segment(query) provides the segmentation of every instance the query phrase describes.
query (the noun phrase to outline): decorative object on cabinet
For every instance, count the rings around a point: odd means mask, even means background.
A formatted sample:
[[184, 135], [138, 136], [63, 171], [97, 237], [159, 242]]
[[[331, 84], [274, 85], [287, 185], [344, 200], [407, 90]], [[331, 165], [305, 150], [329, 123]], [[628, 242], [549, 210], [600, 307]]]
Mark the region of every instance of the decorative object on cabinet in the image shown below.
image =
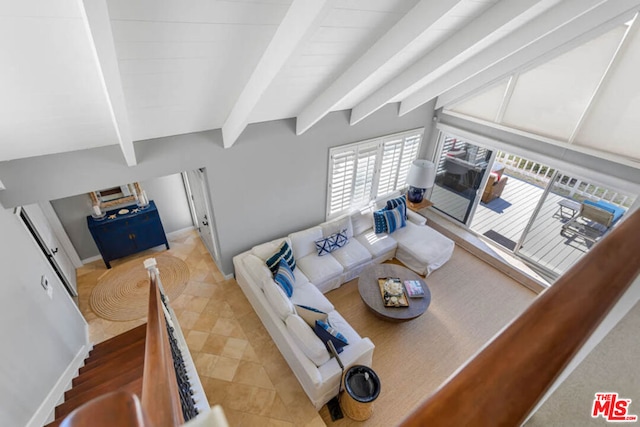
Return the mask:
[[141, 203], [140, 197], [144, 194], [145, 200], [144, 206], [149, 202], [144, 192], [141, 188], [138, 182], [134, 182], [134, 183], [113, 187], [91, 192], [89, 194], [95, 211], [96, 207], [103, 212], [110, 208], [128, 203]]
[[[157, 246], [164, 244], [168, 250], [169, 246], [166, 236], [158, 211], [153, 201], [149, 201], [148, 205], [143, 211], [133, 205], [124, 208], [106, 212], [106, 219], [97, 220], [91, 216], [87, 216], [88, 226], [107, 268], [111, 268], [110, 261]], [[125, 211], [128, 213], [119, 214]]]

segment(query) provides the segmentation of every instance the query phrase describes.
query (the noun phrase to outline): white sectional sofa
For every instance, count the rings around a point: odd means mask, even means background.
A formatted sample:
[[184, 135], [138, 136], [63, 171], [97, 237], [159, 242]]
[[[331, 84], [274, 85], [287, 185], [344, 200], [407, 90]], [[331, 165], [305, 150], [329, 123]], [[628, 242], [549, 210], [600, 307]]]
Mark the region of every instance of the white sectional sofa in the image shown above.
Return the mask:
[[[346, 368], [357, 364], [371, 366], [374, 346], [370, 339], [361, 337], [335, 309], [323, 294], [358, 276], [366, 266], [396, 257], [408, 267], [421, 274], [428, 274], [446, 262], [452, 255], [454, 242], [427, 226], [424, 218], [408, 210], [406, 226], [391, 233], [375, 234], [373, 226], [373, 211], [386, 203], [386, 200], [371, 207], [254, 247], [250, 250], [236, 256], [233, 261], [237, 281], [315, 407], [319, 409], [337, 394], [341, 371], [335, 359], [331, 358], [324, 344], [298, 314], [299, 306], [308, 306], [327, 313], [330, 325], [344, 335], [349, 343], [339, 355]], [[291, 247], [295, 260], [293, 293], [290, 298], [274, 281], [272, 273], [264, 262], [278, 250], [284, 240]], [[319, 257], [315, 241], [344, 230], [348, 239], [348, 244]]]

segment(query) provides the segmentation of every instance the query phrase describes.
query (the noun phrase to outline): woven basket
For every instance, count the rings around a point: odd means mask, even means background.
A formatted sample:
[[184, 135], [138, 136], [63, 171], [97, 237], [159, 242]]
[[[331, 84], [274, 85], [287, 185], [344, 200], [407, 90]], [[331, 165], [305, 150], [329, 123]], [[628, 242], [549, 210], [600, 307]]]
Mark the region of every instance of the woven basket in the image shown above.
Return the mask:
[[363, 403], [357, 401], [350, 396], [347, 392], [342, 392], [340, 398], [340, 405], [342, 409], [344, 414], [353, 420], [358, 421], [364, 421], [370, 418], [373, 412], [373, 402]]

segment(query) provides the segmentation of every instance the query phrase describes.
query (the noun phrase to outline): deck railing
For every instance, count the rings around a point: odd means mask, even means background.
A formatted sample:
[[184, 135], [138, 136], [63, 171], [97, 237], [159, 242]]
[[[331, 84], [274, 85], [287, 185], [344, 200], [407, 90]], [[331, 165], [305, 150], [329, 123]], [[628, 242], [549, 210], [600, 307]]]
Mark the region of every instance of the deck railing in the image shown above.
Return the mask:
[[524, 313], [515, 320], [403, 422], [402, 426], [486, 426], [491, 425], [520, 426], [538, 402], [640, 272], [640, 239], [635, 238], [640, 231], [640, 212], [636, 211], [616, 228], [558, 280], [553, 286], [544, 291]]
[[[636, 198], [631, 195], [582, 180], [563, 173], [558, 171], [557, 177], [551, 189], [552, 192], [560, 195], [580, 201], [587, 200], [594, 200], [592, 201], [604, 200], [624, 208], [629, 208]], [[507, 172], [528, 182], [542, 187], [546, 187], [555, 174], [556, 170], [550, 166], [546, 165], [514, 155], [499, 151], [496, 156], [495, 161], [503, 164]]]

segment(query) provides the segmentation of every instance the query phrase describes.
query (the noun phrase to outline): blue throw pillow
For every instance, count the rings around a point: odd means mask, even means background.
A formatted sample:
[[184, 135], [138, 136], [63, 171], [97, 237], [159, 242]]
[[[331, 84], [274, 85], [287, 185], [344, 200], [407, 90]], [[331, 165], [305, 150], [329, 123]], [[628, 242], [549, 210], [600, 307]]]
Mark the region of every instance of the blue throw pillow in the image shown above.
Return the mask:
[[374, 230], [376, 234], [378, 234], [383, 233], [388, 231], [385, 218], [384, 213], [387, 209], [381, 209], [373, 212], [374, 222]]
[[348, 344], [348, 340], [339, 332], [331, 326], [326, 322], [320, 320], [316, 320], [314, 330], [316, 334], [322, 341], [326, 345], [327, 341], [332, 341], [336, 349], [337, 353], [341, 353], [343, 351], [343, 347]]
[[395, 208], [390, 210], [385, 210], [383, 213], [385, 219], [387, 231], [391, 233], [398, 229], [406, 226], [406, 218], [401, 206]]
[[282, 288], [286, 295], [290, 298], [293, 293], [293, 286], [295, 282], [295, 278], [292, 271], [285, 260], [281, 259], [278, 265], [278, 269], [274, 277], [274, 281]]
[[406, 199], [404, 195], [402, 196], [388, 200], [386, 204], [386, 208], [387, 210], [391, 210], [399, 206], [403, 207], [402, 208], [402, 212], [406, 219]]
[[292, 271], [295, 270], [296, 265], [292, 250], [285, 240], [281, 245], [279, 249], [270, 257], [264, 262], [274, 275], [278, 272], [278, 265], [281, 259], [285, 260]]

